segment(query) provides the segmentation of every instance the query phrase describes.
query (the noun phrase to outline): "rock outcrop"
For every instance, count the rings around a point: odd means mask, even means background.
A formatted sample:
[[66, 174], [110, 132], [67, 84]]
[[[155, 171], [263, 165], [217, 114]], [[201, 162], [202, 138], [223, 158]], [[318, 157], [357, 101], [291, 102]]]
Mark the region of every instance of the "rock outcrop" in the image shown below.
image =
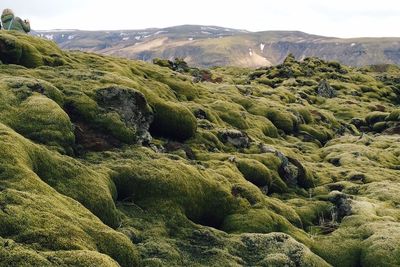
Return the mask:
[[148, 104], [144, 95], [139, 91], [129, 88], [123, 88], [114, 86], [114, 87], [101, 88], [96, 91], [96, 100], [100, 107], [102, 112], [110, 114], [114, 112], [120, 116], [127, 127], [134, 129], [136, 136], [136, 143], [149, 143], [151, 140], [151, 136], [149, 132], [150, 125], [153, 120], [153, 114]]
[[319, 84], [317, 90], [317, 94], [322, 97], [328, 98], [332, 98], [336, 96], [337, 93], [336, 92], [330, 85], [326, 80], [322, 80]]
[[249, 147], [250, 143], [250, 140], [248, 136], [245, 132], [237, 130], [232, 129], [228, 129], [219, 132], [219, 136], [222, 142], [231, 144], [232, 145], [238, 148], [245, 148]]

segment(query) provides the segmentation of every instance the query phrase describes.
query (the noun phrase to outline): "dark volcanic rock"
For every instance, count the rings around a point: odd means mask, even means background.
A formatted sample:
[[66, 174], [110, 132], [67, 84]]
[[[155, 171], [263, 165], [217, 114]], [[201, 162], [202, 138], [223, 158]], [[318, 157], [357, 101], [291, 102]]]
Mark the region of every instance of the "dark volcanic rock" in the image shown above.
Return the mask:
[[285, 155], [280, 151], [279, 151], [274, 148], [267, 145], [261, 143], [259, 144], [260, 152], [265, 153], [274, 153], [276, 157], [280, 158], [281, 164], [278, 170], [280, 176], [283, 180], [288, 186], [293, 187], [299, 186], [305, 188], [309, 188], [313, 187], [313, 183], [311, 177], [307, 172], [306, 168], [302, 165], [300, 161], [294, 158], [289, 157]]
[[330, 85], [326, 80], [322, 80], [319, 84], [317, 90], [317, 94], [322, 97], [328, 98], [332, 98], [336, 96], [336, 92]]
[[356, 126], [358, 129], [364, 126], [368, 126], [367, 125], [366, 121], [362, 118], [352, 118], [350, 123]]
[[250, 145], [250, 140], [247, 134], [243, 132], [238, 130], [231, 129], [229, 130], [220, 131], [219, 136], [222, 142], [227, 143], [229, 143], [238, 148], [248, 148]]
[[202, 109], [198, 109], [194, 111], [194, 114], [197, 119], [207, 119], [207, 113]]
[[79, 122], [75, 122], [75, 128], [74, 135], [75, 133], [76, 142], [79, 146], [76, 152], [79, 154], [85, 151], [100, 151], [109, 150], [115, 148], [121, 147], [122, 143], [117, 139], [111, 136], [95, 130], [87, 124], [81, 121]]
[[295, 165], [290, 162], [288, 157], [287, 157], [282, 153], [278, 151], [275, 152], [277, 153], [275, 153], [281, 161], [281, 165], [279, 169], [279, 173], [281, 177], [285, 182], [287, 185], [295, 187], [298, 183], [297, 179], [299, 175], [299, 168]]
[[352, 214], [351, 200], [349, 195], [336, 191], [332, 191], [330, 194], [330, 199], [329, 197], [330, 202], [334, 204], [335, 206], [333, 212], [333, 219], [340, 222], [341, 221], [343, 217], [348, 216]]
[[395, 123], [395, 124], [388, 128], [383, 131], [383, 134], [392, 135], [396, 134], [400, 134], [400, 123]]
[[103, 88], [96, 91], [96, 98], [99, 105], [105, 112], [115, 112], [120, 115], [120, 116], [125, 123], [127, 127], [130, 127], [136, 130], [137, 143], [147, 143], [151, 141], [151, 136], [149, 132], [150, 125], [153, 120], [153, 114], [144, 96], [141, 92], [129, 88], [111, 87]]

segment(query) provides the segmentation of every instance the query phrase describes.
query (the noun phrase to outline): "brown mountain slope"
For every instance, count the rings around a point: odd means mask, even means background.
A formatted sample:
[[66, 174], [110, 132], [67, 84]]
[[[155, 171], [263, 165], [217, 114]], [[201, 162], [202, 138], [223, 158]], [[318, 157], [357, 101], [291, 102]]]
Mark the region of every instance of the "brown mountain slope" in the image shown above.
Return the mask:
[[56, 41], [63, 49], [90, 51], [127, 58], [149, 61], [157, 57], [171, 59], [178, 57], [184, 58], [191, 65], [206, 67], [221, 65], [231, 65], [245, 67], [256, 67], [279, 64], [290, 53], [294, 54], [296, 58], [301, 59], [306, 57], [315, 56], [327, 60], [332, 60], [352, 66], [361, 66], [375, 64], [400, 64], [400, 38], [361, 38], [345, 39], [319, 36], [293, 31], [279, 31], [253, 32], [210, 26], [200, 26], [186, 25], [162, 29], [131, 30], [125, 31], [100, 31], [96, 32], [72, 31], [36, 32], [35, 34]]

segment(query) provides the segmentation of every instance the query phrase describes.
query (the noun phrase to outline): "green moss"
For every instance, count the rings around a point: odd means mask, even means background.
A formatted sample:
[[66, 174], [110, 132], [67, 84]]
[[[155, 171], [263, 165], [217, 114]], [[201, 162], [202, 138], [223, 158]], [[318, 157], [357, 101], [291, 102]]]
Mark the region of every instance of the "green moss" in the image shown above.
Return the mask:
[[256, 185], [262, 187], [266, 186], [270, 187], [272, 180], [270, 171], [261, 163], [255, 160], [247, 159], [241, 159], [237, 161], [237, 166], [240, 171], [246, 179], [247, 180]]
[[[0, 160], [1, 169], [8, 171], [1, 173], [1, 187], [7, 186], [7, 190], [0, 191], [0, 202], [5, 211], [0, 218], [0, 235], [4, 238], [13, 238], [17, 243], [28, 244], [35, 240], [36, 250], [72, 250], [84, 250], [99, 251], [112, 257], [123, 266], [130, 266], [139, 264], [136, 251], [128, 239], [106, 226], [102, 222], [80, 203], [70, 197], [78, 199], [106, 222], [115, 225], [118, 219], [111, 195], [111, 184], [99, 177], [97, 173], [89, 170], [74, 160], [64, 157], [33, 144], [3, 125], [0, 125], [0, 145], [1, 149]], [[119, 253], [114, 252], [115, 247], [120, 247]], [[78, 172], [83, 176], [77, 177]], [[88, 253], [89, 258], [93, 256]]]
[[151, 125], [150, 131], [154, 134], [159, 136], [166, 137], [179, 140], [185, 140], [193, 137], [196, 132], [197, 127], [197, 123], [195, 118], [191, 112], [185, 107], [176, 103], [168, 102], [158, 102], [153, 104], [153, 107], [155, 115], [153, 123]]
[[299, 113], [299, 114], [306, 124], [309, 124], [313, 122], [313, 118], [311, 113], [308, 108], [302, 107], [297, 107], [296, 106], [295, 111]]
[[237, 104], [224, 101], [215, 101], [212, 105], [213, 110], [214, 110], [221, 120], [230, 125], [236, 128], [241, 129], [245, 129], [249, 128], [249, 125], [246, 119], [244, 108]]
[[322, 201], [317, 201], [313, 199], [293, 199], [289, 201], [289, 202], [301, 219], [303, 229], [308, 231], [312, 229], [311, 225], [312, 226], [320, 224], [324, 220], [330, 220], [331, 214], [332, 208], [333, 210], [332, 204]]
[[177, 77], [170, 78], [172, 79], [164, 78], [160, 79], [160, 81], [168, 85], [175, 93], [178, 99], [190, 101], [195, 99], [196, 98], [198, 94], [198, 90], [191, 82], [187, 81], [183, 81], [177, 78]]
[[[399, 69], [393, 66], [377, 73], [373, 68], [351, 68], [313, 58], [299, 62], [291, 58], [282, 64], [257, 70], [228, 67], [215, 68], [203, 73], [222, 78], [221, 83], [192, 83], [193, 75], [200, 75], [201, 71], [182, 65], [179, 73], [153, 64], [80, 52], [62, 52], [52, 42], [17, 33], [4, 31], [0, 36], [0, 72], [0, 265], [63, 265], [134, 266], [143, 265], [166, 266], [327, 266], [327, 262], [335, 266], [398, 266], [399, 214], [397, 207], [400, 203], [398, 177], [400, 149], [400, 137], [383, 130], [387, 127], [396, 133]], [[151, 130], [153, 138], [147, 147], [133, 144], [137, 129], [128, 123], [129, 115], [123, 112], [115, 99], [102, 98], [98, 91], [113, 88], [125, 93], [136, 92], [142, 105], [148, 99], [157, 115]], [[73, 141], [74, 123], [77, 136], [89, 133], [95, 143], [109, 140], [114, 143], [101, 152], [79, 151]], [[227, 129], [244, 130], [249, 142], [242, 148], [223, 144], [216, 136]], [[315, 86], [325, 78], [339, 93], [336, 98], [326, 99], [315, 96]], [[226, 48], [217, 45], [211, 38], [207, 42], [216, 53]], [[345, 196], [342, 203], [333, 197], [338, 190]], [[352, 118], [363, 118], [367, 115], [367, 123]], [[74, 155], [72, 148], [79, 152], [79, 158]], [[230, 43], [237, 36], [223, 40]], [[121, 97], [131, 104], [132, 98]], [[356, 126], [364, 133], [361, 137]]]
[[133, 161], [128, 161], [126, 165], [118, 166], [114, 166], [117, 172], [114, 177], [114, 181], [117, 187], [118, 193], [118, 198], [122, 200], [127, 198], [133, 200], [140, 205], [152, 207], [157, 207], [158, 210], [165, 208], [165, 204], [170, 207], [175, 206], [177, 212], [181, 211], [189, 218], [196, 222], [213, 226], [218, 226], [226, 215], [238, 204], [230, 193], [228, 188], [221, 187], [214, 181], [210, 173], [200, 173], [196, 168], [179, 162], [166, 159], [143, 158]]
[[45, 41], [39, 38], [34, 38], [30, 36], [29, 37], [24, 34], [15, 32], [11, 33], [7, 32], [3, 32], [0, 36], [1, 52], [0, 60], [7, 64], [16, 64], [31, 68], [42, 66], [42, 65], [57, 66], [65, 64], [66, 62], [62, 57], [62, 51], [53, 43]]
[[385, 120], [388, 121], [400, 121], [400, 109], [396, 109], [394, 110], [387, 116]]
[[305, 234], [291, 225], [286, 219], [281, 216], [266, 209], [251, 209], [246, 212], [242, 213], [234, 214], [227, 216], [223, 223], [222, 228], [225, 231], [229, 233], [263, 233], [280, 232], [287, 233], [291, 235], [300, 240], [307, 242], [308, 238]]
[[225, 231], [231, 233], [259, 233], [282, 232], [287, 232], [290, 224], [281, 217], [266, 209], [260, 210], [254, 209], [256, 210], [250, 210], [246, 213], [242, 213], [230, 215], [225, 219], [222, 228]]
[[268, 121], [267, 121], [265, 126], [263, 128], [262, 126], [262, 131], [267, 137], [271, 137], [274, 138], [278, 137], [278, 131], [276, 127], [274, 126], [272, 122]]
[[98, 107], [97, 102], [85, 94], [84, 93], [80, 93], [67, 98], [66, 101], [66, 106], [69, 111], [73, 117], [74, 116], [79, 117], [81, 120], [90, 121], [95, 119], [96, 115], [98, 112]]
[[152, 60], [153, 64], [160, 65], [158, 66], [172, 68], [173, 62], [169, 60], [166, 59], [156, 58]]
[[16, 109], [12, 119], [8, 124], [21, 134], [28, 138], [55, 148], [62, 152], [71, 154], [75, 139], [72, 124], [68, 116], [57, 103], [46, 97], [42, 96], [32, 96], [27, 99]]
[[383, 121], [379, 122], [378, 122], [372, 125], [372, 127], [373, 131], [378, 132], [382, 132], [383, 130], [387, 128], [387, 122]]
[[308, 125], [302, 124], [300, 125], [299, 126], [299, 131], [302, 131], [307, 133], [317, 140], [323, 144], [324, 144], [328, 141], [333, 137], [332, 131], [318, 125], [312, 124], [314, 125]]
[[288, 134], [293, 133], [295, 129], [297, 122], [294, 116], [288, 112], [284, 112], [277, 110], [270, 109], [272, 110], [268, 110], [268, 112], [266, 116], [275, 126], [277, 128], [283, 131]]
[[389, 114], [389, 113], [377, 111], [373, 111], [375, 112], [371, 112], [366, 115], [365, 119], [368, 124], [368, 125], [372, 125], [378, 122], [384, 121]]
[[22, 101], [36, 93], [44, 95], [56, 102], [58, 105], [63, 106], [64, 102], [64, 96], [60, 90], [50, 83], [43, 80], [34, 78], [16, 77], [8, 77], [2, 80], [3, 83], [7, 84], [8, 90], [12, 92], [18, 99], [20, 101]]

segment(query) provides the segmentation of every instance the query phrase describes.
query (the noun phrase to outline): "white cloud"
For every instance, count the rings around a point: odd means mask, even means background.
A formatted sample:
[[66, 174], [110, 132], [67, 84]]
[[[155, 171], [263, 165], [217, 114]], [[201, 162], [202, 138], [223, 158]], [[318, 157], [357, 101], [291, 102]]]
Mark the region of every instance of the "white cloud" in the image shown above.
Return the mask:
[[91, 30], [110, 29], [136, 29], [152, 27], [162, 27], [186, 24], [199, 24], [214, 25], [245, 29], [256, 31], [267, 30], [298, 30], [321, 35], [345, 37], [368, 36], [400, 36], [400, 4], [399, 0], [362, 1], [340, 0], [331, 1], [311, 0], [281, 0], [277, 1], [255, 0], [238, 1], [218, 0], [187, 1], [177, 0], [159, 0], [131, 1], [115, 0], [111, 1], [95, 0], [66, 0], [62, 1], [46, 0], [1, 0], [0, 8], [12, 7], [18, 16], [31, 19], [33, 28], [40, 29], [69, 28]]

